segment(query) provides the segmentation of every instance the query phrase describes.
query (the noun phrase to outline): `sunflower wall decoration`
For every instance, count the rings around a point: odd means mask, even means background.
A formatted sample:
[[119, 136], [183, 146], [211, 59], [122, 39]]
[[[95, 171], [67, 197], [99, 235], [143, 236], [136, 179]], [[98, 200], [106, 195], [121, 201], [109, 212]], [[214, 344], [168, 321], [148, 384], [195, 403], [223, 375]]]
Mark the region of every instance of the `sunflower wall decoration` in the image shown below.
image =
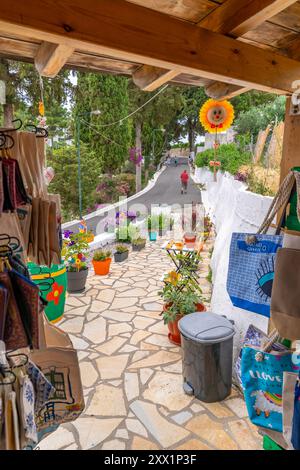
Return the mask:
[[215, 133], [214, 152], [214, 161], [210, 161], [210, 165], [214, 170], [214, 181], [217, 181], [216, 173], [217, 168], [222, 164], [217, 160], [217, 154], [219, 147], [218, 136], [218, 132], [223, 132], [229, 129], [234, 119], [234, 109], [230, 102], [226, 101], [228, 100], [219, 101], [212, 99], [208, 99], [201, 108], [199, 114], [199, 118], [200, 122], [204, 129], [210, 133]]
[[200, 109], [199, 118], [200, 122], [206, 131], [210, 133], [224, 132], [230, 128], [234, 119], [234, 109], [230, 102], [226, 100], [220, 101], [208, 99]]

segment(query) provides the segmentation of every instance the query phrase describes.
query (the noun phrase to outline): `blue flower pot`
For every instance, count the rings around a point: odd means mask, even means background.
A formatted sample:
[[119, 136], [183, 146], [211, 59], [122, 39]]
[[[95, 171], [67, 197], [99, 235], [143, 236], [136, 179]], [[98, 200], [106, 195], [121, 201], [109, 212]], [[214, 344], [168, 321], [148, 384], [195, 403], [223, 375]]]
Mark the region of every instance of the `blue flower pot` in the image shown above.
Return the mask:
[[152, 241], [156, 241], [157, 239], [157, 232], [155, 231], [149, 231], [149, 240]]

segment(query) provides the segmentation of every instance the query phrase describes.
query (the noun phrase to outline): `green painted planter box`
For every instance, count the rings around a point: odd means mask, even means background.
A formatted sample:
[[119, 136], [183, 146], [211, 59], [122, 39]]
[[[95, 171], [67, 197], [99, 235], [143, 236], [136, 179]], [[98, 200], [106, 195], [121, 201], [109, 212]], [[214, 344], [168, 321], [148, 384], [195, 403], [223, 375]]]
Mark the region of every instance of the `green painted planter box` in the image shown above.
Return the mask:
[[49, 268], [46, 266], [40, 266], [33, 263], [28, 263], [28, 268], [30, 272], [32, 280], [35, 284], [39, 286], [41, 292], [42, 298], [48, 302], [48, 304], [45, 308], [46, 315], [49, 320], [54, 323], [60, 320], [64, 313], [66, 295], [67, 279], [66, 268], [64, 264], [54, 265]]
[[[297, 193], [295, 190], [290, 199], [290, 212], [288, 217], [287, 218], [286, 223], [286, 227], [288, 230], [299, 231], [300, 231], [300, 223], [297, 216]], [[293, 170], [296, 171], [300, 172], [300, 167], [294, 167]]]
[[263, 449], [266, 450], [283, 450], [279, 445], [268, 436], [266, 435], [264, 435], [263, 438]]

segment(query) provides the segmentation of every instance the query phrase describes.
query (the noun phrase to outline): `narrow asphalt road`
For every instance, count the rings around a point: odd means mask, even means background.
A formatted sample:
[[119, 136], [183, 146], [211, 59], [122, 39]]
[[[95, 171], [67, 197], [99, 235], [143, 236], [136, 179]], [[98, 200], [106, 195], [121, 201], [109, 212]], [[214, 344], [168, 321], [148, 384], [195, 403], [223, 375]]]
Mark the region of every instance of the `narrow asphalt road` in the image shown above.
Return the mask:
[[[147, 210], [149, 214], [151, 210], [151, 205], [171, 205], [177, 204], [182, 206], [193, 202], [198, 204], [202, 202], [201, 193], [191, 178], [189, 181], [187, 194], [181, 194], [181, 185], [180, 176], [183, 170], [187, 169], [189, 173], [189, 167], [184, 158], [180, 159], [177, 168], [173, 164], [167, 167], [159, 177], [154, 187], [146, 193], [140, 196], [128, 203], [127, 210], [132, 210], [139, 211], [142, 215]], [[96, 216], [86, 221], [88, 229], [96, 234], [97, 225], [102, 221], [101, 226], [107, 216], [103, 215], [101, 216]], [[75, 224], [69, 228], [74, 231], [78, 231], [78, 225]], [[99, 234], [99, 226], [97, 231]]]

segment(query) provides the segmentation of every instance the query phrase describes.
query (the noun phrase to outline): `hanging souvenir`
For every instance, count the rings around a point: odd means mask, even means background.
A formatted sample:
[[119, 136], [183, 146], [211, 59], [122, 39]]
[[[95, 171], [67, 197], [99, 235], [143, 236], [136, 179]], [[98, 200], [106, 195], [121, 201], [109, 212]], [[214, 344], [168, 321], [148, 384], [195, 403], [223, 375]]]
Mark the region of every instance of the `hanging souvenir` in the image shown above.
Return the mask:
[[210, 133], [223, 132], [229, 129], [233, 122], [234, 118], [234, 111], [233, 107], [230, 102], [226, 100], [220, 101], [209, 99], [203, 105], [200, 110], [199, 116], [200, 122], [206, 131]]
[[199, 114], [199, 118], [200, 122], [203, 127], [207, 132], [215, 134], [215, 140], [213, 146], [215, 159], [209, 163], [213, 169], [214, 173], [214, 181], [216, 181], [216, 176], [217, 168], [221, 166], [221, 162], [217, 160], [217, 155], [220, 144], [218, 140], [218, 132], [224, 132], [229, 129], [232, 124], [234, 117], [234, 111], [233, 107], [230, 102], [226, 100], [220, 101], [209, 99], [204, 104], [201, 108]]

